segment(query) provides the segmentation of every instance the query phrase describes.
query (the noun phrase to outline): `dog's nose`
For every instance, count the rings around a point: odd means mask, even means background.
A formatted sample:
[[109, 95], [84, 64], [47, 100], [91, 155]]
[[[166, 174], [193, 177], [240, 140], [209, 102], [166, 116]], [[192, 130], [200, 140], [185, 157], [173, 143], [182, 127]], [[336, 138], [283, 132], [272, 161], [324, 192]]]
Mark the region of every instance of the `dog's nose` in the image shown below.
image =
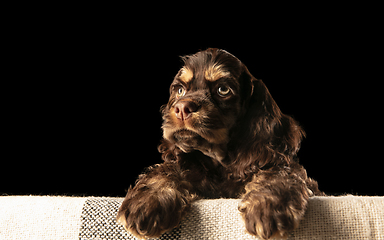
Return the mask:
[[197, 107], [196, 104], [190, 101], [179, 101], [175, 106], [175, 114], [177, 118], [183, 121], [189, 118], [192, 114], [192, 113], [197, 111]]

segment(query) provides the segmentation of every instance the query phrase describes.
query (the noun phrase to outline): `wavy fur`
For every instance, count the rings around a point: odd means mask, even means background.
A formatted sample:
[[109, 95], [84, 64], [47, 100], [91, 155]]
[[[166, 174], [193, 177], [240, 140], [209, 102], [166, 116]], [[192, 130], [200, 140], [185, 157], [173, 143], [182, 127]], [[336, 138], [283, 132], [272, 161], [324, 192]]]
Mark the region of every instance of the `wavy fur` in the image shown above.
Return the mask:
[[[162, 107], [164, 137], [158, 148], [164, 163], [149, 168], [139, 178], [135, 186], [129, 189], [126, 197], [118, 213], [118, 220], [125, 228], [136, 236], [143, 238], [156, 237], [178, 225], [194, 200], [204, 198], [242, 198], [239, 210], [244, 219], [246, 228], [249, 233], [264, 239], [275, 237], [286, 237], [288, 232], [296, 228], [304, 215], [309, 197], [324, 194], [318, 189], [317, 182], [307, 177], [306, 171], [297, 161], [296, 156], [302, 139], [305, 135], [303, 130], [293, 118], [282, 113], [263, 82], [253, 77], [242, 62], [224, 50], [216, 49], [208, 49], [189, 56], [183, 57], [184, 65], [175, 78], [170, 88], [170, 101]], [[188, 118], [180, 118], [175, 114], [183, 111]], [[182, 101], [192, 103], [175, 106]], [[192, 105], [193, 109], [180, 109]]]

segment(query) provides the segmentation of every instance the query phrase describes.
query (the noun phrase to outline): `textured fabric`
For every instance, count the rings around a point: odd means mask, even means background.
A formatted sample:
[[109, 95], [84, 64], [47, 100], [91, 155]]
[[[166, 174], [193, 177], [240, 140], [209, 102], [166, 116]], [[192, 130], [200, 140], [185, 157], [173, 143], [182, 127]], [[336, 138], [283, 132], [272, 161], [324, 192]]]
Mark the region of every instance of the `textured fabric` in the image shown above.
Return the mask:
[[81, 225], [80, 216], [86, 198], [62, 197], [34, 196], [9, 196], [0, 198], [0, 239], [3, 240], [13, 239], [17, 240], [24, 239], [48, 240], [57, 239], [78, 239], [79, 231]]
[[295, 230], [289, 239], [357, 239], [384, 239], [384, 197], [366, 197], [345, 196], [341, 197], [313, 197], [310, 201], [304, 218], [300, 223], [299, 228]]
[[[82, 211], [81, 218], [81, 223], [82, 221], [79, 237], [81, 240], [86, 239], [136, 239], [121, 226], [117, 224], [116, 217], [118, 209], [122, 202], [124, 198], [89, 198], [85, 203]], [[170, 232], [171, 233], [166, 233], [161, 236], [160, 239], [167, 239], [171, 240], [176, 239], [180, 239], [179, 229], [177, 228]]]
[[194, 203], [190, 212], [182, 222], [181, 225], [181, 239], [240, 239], [244, 240], [253, 239], [257, 239], [257, 238], [247, 233], [241, 216], [238, 210], [238, 205], [240, 201], [237, 199], [217, 199], [213, 200], [201, 200]]
[[[100, 198], [40, 197], [17, 196], [13, 197], [0, 197], [0, 239], [136, 239], [122, 228], [115, 220], [118, 209], [124, 198]], [[384, 239], [384, 197], [366, 197], [345, 196], [341, 197], [317, 197], [311, 198], [304, 218], [297, 229], [290, 234], [289, 239]], [[258, 239], [246, 233], [243, 221], [237, 209], [240, 199], [217, 199], [215, 200], [201, 200], [193, 203], [191, 210], [178, 227], [168, 233], [163, 234], [159, 239]]]

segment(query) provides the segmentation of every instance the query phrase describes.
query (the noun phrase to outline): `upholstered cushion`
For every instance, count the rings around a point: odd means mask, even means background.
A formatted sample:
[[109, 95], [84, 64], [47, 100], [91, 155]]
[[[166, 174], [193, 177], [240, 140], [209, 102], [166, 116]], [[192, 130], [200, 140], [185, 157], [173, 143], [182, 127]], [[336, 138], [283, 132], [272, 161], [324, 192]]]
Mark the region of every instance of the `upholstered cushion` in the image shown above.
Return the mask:
[[[26, 196], [8, 196], [0, 198], [0, 239], [136, 239], [126, 232], [123, 227], [116, 223], [115, 216], [123, 198], [78, 197]], [[301, 222], [299, 228], [290, 234], [289, 239], [384, 239], [384, 197], [370, 197], [345, 196], [341, 197], [311, 197], [305, 217]], [[217, 199], [215, 200], [201, 200], [194, 203], [191, 210], [177, 228], [161, 236], [160, 239], [258, 239], [246, 233], [243, 221], [237, 209], [240, 199]]]

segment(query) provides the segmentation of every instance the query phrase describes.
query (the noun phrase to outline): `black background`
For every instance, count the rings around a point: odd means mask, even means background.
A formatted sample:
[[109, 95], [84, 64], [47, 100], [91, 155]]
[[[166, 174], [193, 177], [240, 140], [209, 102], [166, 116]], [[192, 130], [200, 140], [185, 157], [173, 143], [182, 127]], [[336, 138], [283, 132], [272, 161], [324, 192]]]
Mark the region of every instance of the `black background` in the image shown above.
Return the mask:
[[124, 196], [126, 191], [145, 167], [162, 162], [156, 148], [162, 135], [159, 108], [168, 101], [168, 87], [181, 65], [179, 56], [189, 54], [211, 47], [223, 48], [236, 56], [246, 64], [253, 75], [263, 80], [283, 112], [292, 116], [301, 123], [307, 134], [299, 154], [300, 162], [307, 169], [308, 175], [319, 182], [320, 189], [329, 194], [383, 195], [381, 181], [382, 144], [381, 103], [378, 92], [381, 82], [375, 73], [378, 67], [374, 60], [377, 50], [372, 42], [375, 38], [370, 30], [351, 21], [338, 20], [327, 22], [307, 15], [305, 19], [274, 22], [265, 17], [261, 23], [256, 19], [248, 19], [250, 26], [209, 24], [191, 24], [175, 22], [138, 26], [124, 18], [103, 22], [107, 19], [90, 21], [82, 19], [70, 23], [63, 21], [30, 23], [22, 22], [17, 33], [9, 37], [7, 69], [9, 85], [4, 102], [3, 117], [6, 121], [4, 125], [1, 190], [1, 194], [48, 194], [65, 195]]

